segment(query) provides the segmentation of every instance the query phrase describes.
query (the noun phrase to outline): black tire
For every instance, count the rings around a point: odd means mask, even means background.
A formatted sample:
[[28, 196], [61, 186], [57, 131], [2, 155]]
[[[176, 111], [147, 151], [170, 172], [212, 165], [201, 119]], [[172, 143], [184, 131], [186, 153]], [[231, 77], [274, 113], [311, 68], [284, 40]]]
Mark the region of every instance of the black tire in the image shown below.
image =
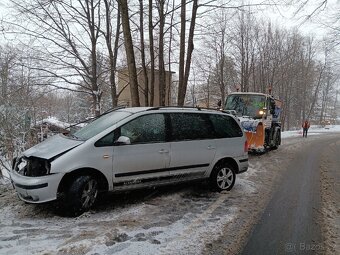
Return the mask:
[[225, 164], [219, 164], [215, 166], [210, 176], [210, 183], [212, 190], [220, 192], [225, 190], [228, 191], [232, 189], [235, 183], [236, 178], [235, 169], [229, 164], [223, 163]]
[[65, 214], [71, 216], [78, 216], [91, 208], [95, 202], [98, 194], [98, 181], [91, 176], [78, 176], [70, 185], [65, 195], [64, 206], [65, 210]]
[[276, 134], [275, 140], [275, 144], [272, 148], [272, 150], [274, 150], [278, 149], [279, 146], [281, 142], [280, 130], [279, 133]]

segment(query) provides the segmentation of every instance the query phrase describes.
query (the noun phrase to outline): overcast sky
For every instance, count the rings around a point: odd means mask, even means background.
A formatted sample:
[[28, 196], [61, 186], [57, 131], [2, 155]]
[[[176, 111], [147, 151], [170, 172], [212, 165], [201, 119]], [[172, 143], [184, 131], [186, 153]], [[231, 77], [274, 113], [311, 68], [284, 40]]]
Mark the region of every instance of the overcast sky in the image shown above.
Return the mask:
[[[272, 7], [268, 8], [262, 12], [260, 11], [258, 12], [259, 16], [270, 19], [274, 25], [275, 23], [280, 27], [294, 27], [298, 26], [300, 31], [305, 34], [312, 34], [321, 39], [325, 35], [327, 31], [325, 28], [324, 24], [330, 21], [332, 16], [339, 15], [340, 11], [340, 0], [327, 0], [327, 5], [319, 9], [314, 14], [312, 18], [306, 20], [307, 15], [311, 14], [324, 0], [309, 0], [307, 4], [297, 13], [296, 12], [298, 5], [291, 6], [287, 6], [279, 5], [276, 8]], [[9, 5], [10, 0], [0, 0], [0, 19], [6, 19], [6, 16], [11, 14], [10, 13], [6, 6]], [[276, 0], [275, 2], [290, 2], [288, 1], [280, 1]], [[254, 3], [258, 0], [253, 0], [249, 3]], [[294, 1], [297, 2], [304, 2], [307, 0], [302, 0], [300, 1]], [[233, 3], [237, 3], [237, 1], [233, 1]], [[239, 0], [240, 4], [242, 1]], [[247, 2], [247, 0], [243, 1]]]
[[[277, 8], [271, 8], [266, 11], [265, 14], [274, 24], [285, 27], [298, 27], [301, 32], [305, 34], [312, 34], [321, 39], [323, 35], [327, 34], [327, 29], [325, 29], [325, 24], [330, 22], [332, 16], [340, 13], [340, 0], [328, 0], [326, 5], [318, 9], [323, 0], [309, 0], [308, 4], [296, 14], [297, 6], [281, 6]], [[307, 16], [313, 13], [314, 10], [317, 10], [310, 19], [307, 19]], [[305, 2], [301, 0], [300, 2]]]

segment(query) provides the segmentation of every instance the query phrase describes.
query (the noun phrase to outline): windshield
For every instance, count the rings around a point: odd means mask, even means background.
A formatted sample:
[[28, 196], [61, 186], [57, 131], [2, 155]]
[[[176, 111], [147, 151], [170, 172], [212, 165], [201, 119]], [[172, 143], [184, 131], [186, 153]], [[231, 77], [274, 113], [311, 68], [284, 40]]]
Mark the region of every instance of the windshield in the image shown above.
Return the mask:
[[131, 113], [123, 111], [114, 111], [112, 112], [104, 115], [87, 125], [72, 135], [77, 139], [86, 140], [95, 136], [111, 126], [112, 126], [121, 120], [131, 115]]
[[235, 110], [237, 115], [238, 116], [242, 116], [257, 117], [259, 113], [259, 110], [263, 110], [265, 106], [266, 98], [264, 95], [244, 94], [238, 94], [236, 95], [229, 95], [227, 98], [225, 106], [225, 110]]

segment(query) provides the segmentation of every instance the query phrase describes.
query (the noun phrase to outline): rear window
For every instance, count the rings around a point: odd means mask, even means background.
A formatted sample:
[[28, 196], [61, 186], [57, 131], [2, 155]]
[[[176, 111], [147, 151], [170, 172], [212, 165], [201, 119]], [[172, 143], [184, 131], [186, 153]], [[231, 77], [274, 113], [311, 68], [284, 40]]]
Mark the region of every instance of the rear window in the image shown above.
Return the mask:
[[209, 117], [214, 126], [215, 135], [219, 138], [243, 137], [243, 133], [240, 127], [234, 118], [231, 117], [227, 115], [214, 114], [210, 114]]

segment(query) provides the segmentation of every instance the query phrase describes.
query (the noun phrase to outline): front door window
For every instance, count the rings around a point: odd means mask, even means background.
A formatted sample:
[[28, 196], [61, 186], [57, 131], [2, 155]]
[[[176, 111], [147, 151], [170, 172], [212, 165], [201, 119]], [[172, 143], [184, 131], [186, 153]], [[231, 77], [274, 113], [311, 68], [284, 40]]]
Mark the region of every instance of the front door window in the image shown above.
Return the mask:
[[129, 138], [132, 145], [133, 144], [149, 143], [164, 142], [165, 140], [165, 120], [163, 114], [151, 114], [149, 115], [145, 115], [134, 120], [128, 123], [121, 127], [120, 134], [121, 136], [125, 136]]

